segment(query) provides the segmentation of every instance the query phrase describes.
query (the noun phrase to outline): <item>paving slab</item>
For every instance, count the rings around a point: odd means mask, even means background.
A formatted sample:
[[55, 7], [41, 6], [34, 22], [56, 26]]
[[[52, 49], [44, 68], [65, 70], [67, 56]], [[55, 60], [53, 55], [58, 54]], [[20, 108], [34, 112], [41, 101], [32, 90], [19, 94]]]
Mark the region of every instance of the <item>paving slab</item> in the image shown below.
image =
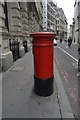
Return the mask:
[[2, 117], [2, 73], [0, 73], [0, 120]]
[[66, 119], [70, 118], [74, 119], [74, 117], [70, 104], [67, 96], [65, 92], [65, 91], [61, 78], [58, 71], [56, 67], [56, 63], [55, 65], [55, 70], [54, 68], [55, 74], [55, 76], [56, 80], [55, 80], [57, 88], [58, 93], [58, 97], [60, 105], [61, 112], [62, 118], [68, 118]]
[[[34, 93], [34, 87], [33, 70], [34, 70], [33, 66], [33, 62], [32, 53], [28, 53], [20, 60], [18, 64], [14, 65], [7, 73], [3, 75], [3, 102], [2, 107], [3, 105], [3, 112], [2, 110], [3, 116], [3, 118], [61, 118], [60, 110], [58, 102], [56, 86], [55, 85], [55, 90], [53, 94], [51, 96], [47, 97], [43, 97], [39, 96]], [[25, 69], [19, 69], [19, 68], [19, 66], [23, 68]]]
[[54, 73], [54, 92], [51, 96], [47, 97], [43, 97], [39, 96], [34, 93], [34, 81], [33, 72], [34, 74], [33, 59], [32, 52], [28, 52], [23, 58], [15, 62], [14, 66], [10, 67], [12, 68], [7, 71], [7, 72], [3, 74], [2, 81], [3, 88], [2, 91], [2, 96], [3, 100], [2, 105], [2, 114], [3, 118], [55, 118], [53, 119], [57, 118], [60, 120], [63, 118], [74, 118], [69, 102], [67, 97], [63, 86], [62, 81], [58, 72], [55, 64]]

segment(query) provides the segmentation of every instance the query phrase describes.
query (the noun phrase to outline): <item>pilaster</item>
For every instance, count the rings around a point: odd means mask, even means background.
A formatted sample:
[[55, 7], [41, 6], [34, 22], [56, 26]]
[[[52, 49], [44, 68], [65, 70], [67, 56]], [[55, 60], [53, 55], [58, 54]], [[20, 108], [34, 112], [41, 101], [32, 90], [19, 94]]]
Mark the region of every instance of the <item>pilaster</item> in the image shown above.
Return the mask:
[[27, 37], [29, 33], [28, 19], [28, 15], [27, 4], [26, 2], [21, 2], [20, 5], [21, 19], [21, 29], [24, 37]]
[[24, 52], [23, 53], [24, 53], [23, 56], [22, 53], [22, 51], [24, 51], [24, 50], [23, 43], [23, 36], [22, 27], [21, 22], [22, 24], [21, 19], [21, 15], [20, 2], [18, 2], [18, 0], [15, 2], [11, 2], [9, 3], [8, 1], [8, 18], [10, 22], [9, 23], [9, 31], [11, 35], [11, 38], [18, 39], [19, 43], [20, 41], [19, 49], [20, 47], [19, 51], [21, 55], [20, 58], [21, 56], [22, 58], [25, 53], [26, 52]]
[[9, 35], [8, 30], [5, 23], [6, 21], [6, 15], [4, 10], [5, 6], [5, 3], [4, 2], [0, 2], [0, 65], [1, 69], [5, 71], [6, 70], [11, 66], [13, 65], [13, 60], [12, 53], [9, 49]]
[[20, 18], [21, 20], [20, 11], [20, 7], [18, 2], [8, 2], [8, 12], [9, 26], [9, 32], [10, 32], [12, 36], [21, 36], [22, 35], [21, 32], [21, 22]]
[[2, 3], [1, 1], [0, 4], [0, 42], [2, 51], [4, 54], [7, 50], [8, 53], [9, 49], [9, 40], [8, 42], [9, 35], [8, 31], [5, 25], [5, 18], [4, 7], [4, 2]]

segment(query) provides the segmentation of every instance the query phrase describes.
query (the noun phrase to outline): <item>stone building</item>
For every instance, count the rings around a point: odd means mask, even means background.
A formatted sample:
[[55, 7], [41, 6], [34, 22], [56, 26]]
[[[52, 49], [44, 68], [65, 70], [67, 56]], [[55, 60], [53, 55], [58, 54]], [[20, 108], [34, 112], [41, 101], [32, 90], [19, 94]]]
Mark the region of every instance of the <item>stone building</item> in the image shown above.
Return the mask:
[[[75, 0], [75, 4], [74, 4], [74, 21], [73, 21], [73, 26], [74, 26], [73, 41], [78, 44], [78, 35], [79, 35], [79, 30], [78, 29], [79, 28], [78, 22], [79, 23], [79, 19], [80, 19], [79, 15], [80, 16], [80, 0]], [[79, 19], [78, 18], [79, 18]]]
[[47, 31], [51, 31], [56, 33], [58, 39], [61, 39], [66, 40], [67, 38], [67, 25], [68, 27], [67, 19], [62, 8], [57, 7], [57, 4], [51, 0], [50, 3], [48, 0], [46, 3], [46, 0], [44, 0], [45, 2], [43, 6], [43, 9], [45, 13], [43, 21], [43, 27], [46, 28]]
[[48, 1], [49, 0], [42, 0], [44, 1], [43, 4], [43, 29], [44, 31], [48, 31], [51, 32], [49, 31], [56, 32], [56, 24], [55, 21], [56, 23], [55, 12], [55, 8], [54, 10], [55, 6], [55, 5], [53, 1], [52, 0]]
[[65, 16], [63, 9], [61, 8], [56, 7], [56, 31], [58, 39], [61, 39], [66, 40], [67, 38], [67, 25], [68, 27], [67, 18]]
[[66, 40], [67, 38], [67, 25], [68, 27], [67, 19], [62, 8], [57, 7], [57, 3], [55, 2], [52, 1], [54, 0], [47, 1], [49, 0], [44, 0], [43, 5], [43, 12], [44, 10], [43, 15], [43, 30], [45, 31], [49, 31], [50, 32], [51, 31], [56, 33], [57, 37], [55, 38]]
[[68, 30], [68, 39], [69, 37], [73, 38], [73, 25], [70, 25], [69, 29]]
[[56, 14], [55, 8], [56, 6], [54, 2], [48, 2], [47, 7], [47, 19], [48, 17], [47, 21], [48, 27], [48, 31], [51, 31], [56, 32], [56, 23], [55, 12]]
[[[18, 59], [18, 57], [23, 57], [25, 54], [25, 48], [24, 43], [30, 42], [30, 40], [31, 40], [29, 35], [31, 32], [38, 31], [42, 31], [42, 3], [34, 0], [34, 2], [30, 3], [31, 2], [26, 2], [26, 0], [23, 2], [18, 2], [18, 0], [15, 1], [17, 2], [0, 2], [0, 70], [2, 69], [4, 71], [8, 69], [9, 67], [13, 65], [13, 61], [17, 59]], [[15, 51], [14, 53], [14, 47], [17, 51], [17, 52]], [[19, 53], [19, 56], [18, 55]]]

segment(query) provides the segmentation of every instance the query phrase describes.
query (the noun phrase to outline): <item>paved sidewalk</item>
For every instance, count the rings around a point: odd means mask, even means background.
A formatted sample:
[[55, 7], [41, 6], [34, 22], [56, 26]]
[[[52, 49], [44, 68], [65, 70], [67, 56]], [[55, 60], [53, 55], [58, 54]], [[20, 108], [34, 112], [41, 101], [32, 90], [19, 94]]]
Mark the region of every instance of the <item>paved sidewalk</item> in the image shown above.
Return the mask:
[[70, 106], [67, 96], [66, 96], [64, 88], [59, 74], [55, 64], [54, 73], [54, 92], [51, 96], [47, 97], [41, 97], [36, 95], [33, 90], [34, 83], [33, 74], [34, 70], [33, 65], [33, 61], [32, 54], [33, 53], [29, 52], [22, 58], [17, 60], [14, 64], [7, 72], [3, 73], [2, 82], [2, 98], [3, 96], [2, 103], [2, 114], [3, 118], [60, 118], [60, 119], [61, 120], [61, 118], [70, 118], [74, 118], [71, 107]]
[[0, 120], [1, 120], [2, 116], [2, 74], [0, 72]]

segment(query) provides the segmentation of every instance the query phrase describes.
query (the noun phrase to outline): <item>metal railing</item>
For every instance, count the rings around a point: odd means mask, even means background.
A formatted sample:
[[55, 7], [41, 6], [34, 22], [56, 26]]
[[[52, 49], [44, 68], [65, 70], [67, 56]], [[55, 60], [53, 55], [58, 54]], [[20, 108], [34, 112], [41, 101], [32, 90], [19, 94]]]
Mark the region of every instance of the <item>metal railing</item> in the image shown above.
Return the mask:
[[19, 44], [18, 39], [9, 39], [10, 52], [11, 51], [12, 51], [13, 57], [13, 61], [17, 60], [20, 56], [19, 55]]

